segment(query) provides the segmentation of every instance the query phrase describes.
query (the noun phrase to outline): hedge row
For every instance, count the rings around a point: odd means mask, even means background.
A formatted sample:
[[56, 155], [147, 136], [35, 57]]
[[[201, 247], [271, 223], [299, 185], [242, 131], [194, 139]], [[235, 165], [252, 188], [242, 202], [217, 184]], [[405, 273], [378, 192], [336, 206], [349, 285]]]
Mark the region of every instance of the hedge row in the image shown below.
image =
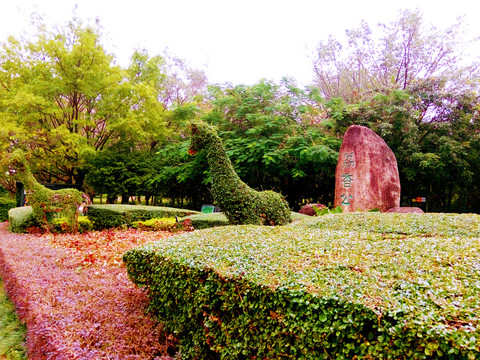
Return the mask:
[[165, 207], [146, 206], [138, 205], [90, 205], [88, 208], [88, 216], [93, 223], [94, 229], [98, 230], [110, 228], [115, 228], [125, 226], [132, 226], [133, 222], [147, 220], [155, 218], [182, 217], [193, 214], [198, 213], [197, 211], [173, 208]]
[[229, 221], [223, 213], [201, 213], [187, 216], [180, 219], [182, 222], [188, 219], [190, 220], [191, 226], [195, 229], [204, 229], [213, 227], [230, 225]]
[[[179, 221], [183, 221], [189, 219], [194, 229], [204, 229], [213, 227], [231, 225], [227, 218], [223, 213], [201, 213], [184, 217]], [[291, 212], [291, 218], [294, 222], [310, 218], [309, 216], [294, 212]]]
[[480, 272], [478, 260], [480, 245], [480, 215], [465, 216], [372, 213], [330, 215], [283, 227], [232, 226], [203, 230], [175, 236], [128, 252], [123, 256], [128, 272], [134, 282], [149, 289], [151, 309], [172, 333], [177, 334], [181, 342], [182, 359], [285, 359], [474, 359], [480, 357]]
[[26, 206], [22, 207], [18, 207], [10, 209], [8, 213], [9, 228], [10, 232], [21, 233], [27, 232], [27, 229], [31, 227], [38, 227], [39, 225], [35, 218], [33, 214], [33, 210], [31, 206]]
[[[30, 227], [38, 227], [42, 226], [38, 222], [33, 213], [33, 210], [31, 206], [25, 206], [23, 207], [17, 207], [10, 210], [8, 214], [9, 226], [9, 231], [17, 233], [26, 233]], [[70, 231], [67, 218], [63, 217], [60, 217], [53, 220], [52, 225], [52, 231], [58, 233], [62, 233]], [[90, 220], [85, 216], [78, 216], [78, 231], [81, 233], [87, 232], [93, 230], [93, 226]]]

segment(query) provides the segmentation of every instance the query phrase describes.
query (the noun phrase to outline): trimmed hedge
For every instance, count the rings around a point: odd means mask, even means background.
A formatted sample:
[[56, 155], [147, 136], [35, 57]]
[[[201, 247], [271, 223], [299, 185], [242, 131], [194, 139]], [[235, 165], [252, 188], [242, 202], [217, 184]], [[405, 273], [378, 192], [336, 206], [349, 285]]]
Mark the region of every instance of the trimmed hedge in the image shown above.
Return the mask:
[[8, 220], [8, 214], [9, 210], [16, 207], [16, 203], [15, 199], [13, 199], [6, 197], [0, 197], [0, 222], [3, 222]]
[[196, 214], [184, 217], [179, 220], [182, 222], [189, 218], [191, 225], [194, 229], [203, 229], [215, 227], [220, 226], [226, 226], [231, 224], [223, 213], [199, 213], [201, 214]]
[[31, 206], [25, 206], [23, 207], [18, 207], [10, 209], [8, 213], [9, 229], [12, 232], [19, 233], [23, 233], [27, 232], [27, 229], [31, 227], [39, 227], [41, 226], [36, 219], [34, 215], [33, 210]]
[[480, 215], [470, 215], [353, 213], [332, 215], [283, 227], [231, 226], [202, 230], [176, 236], [129, 251], [123, 256], [129, 275], [135, 283], [148, 288], [151, 308], [168, 330], [178, 335], [181, 342], [182, 359], [284, 359], [474, 359], [480, 357], [480, 270], [478, 261], [480, 245]]
[[[184, 217], [179, 221], [183, 221], [189, 218], [194, 229], [203, 229], [215, 227], [220, 226], [224, 226], [231, 225], [224, 213], [202, 213]], [[291, 212], [291, 218], [293, 222], [294, 222], [311, 218], [310, 216], [305, 215], [294, 212]]]
[[[53, 229], [52, 227], [52, 232], [59, 233], [70, 233], [70, 227], [68, 224], [68, 219], [65, 217], [60, 217], [54, 219], [52, 223]], [[87, 216], [78, 216], [78, 232], [85, 233], [93, 230], [93, 224]]]
[[296, 212], [291, 212], [291, 216], [292, 222], [296, 223], [296, 222], [304, 220], [311, 219], [311, 216], [303, 214]]
[[148, 206], [138, 205], [88, 205], [88, 218], [93, 222], [94, 229], [99, 230], [111, 228], [115, 228], [125, 226], [132, 226], [133, 222], [147, 220], [155, 218], [178, 217], [182, 217], [193, 214], [199, 213], [198, 211], [165, 207]]
[[175, 218], [154, 218], [149, 220], [141, 221], [134, 221], [131, 226], [136, 229], [139, 229], [147, 231], [178, 231], [180, 227]]

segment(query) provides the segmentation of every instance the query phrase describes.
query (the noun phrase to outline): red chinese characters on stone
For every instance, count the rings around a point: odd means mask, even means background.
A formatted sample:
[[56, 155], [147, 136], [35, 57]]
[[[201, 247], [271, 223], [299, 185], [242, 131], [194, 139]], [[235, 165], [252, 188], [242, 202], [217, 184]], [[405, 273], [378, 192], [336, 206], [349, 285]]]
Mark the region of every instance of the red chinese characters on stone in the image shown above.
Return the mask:
[[384, 212], [391, 208], [400, 206], [400, 182], [396, 158], [384, 140], [371, 130], [363, 126], [353, 125], [345, 133], [336, 169], [335, 201], [333, 206], [341, 206], [344, 212], [365, 211], [376, 209]]

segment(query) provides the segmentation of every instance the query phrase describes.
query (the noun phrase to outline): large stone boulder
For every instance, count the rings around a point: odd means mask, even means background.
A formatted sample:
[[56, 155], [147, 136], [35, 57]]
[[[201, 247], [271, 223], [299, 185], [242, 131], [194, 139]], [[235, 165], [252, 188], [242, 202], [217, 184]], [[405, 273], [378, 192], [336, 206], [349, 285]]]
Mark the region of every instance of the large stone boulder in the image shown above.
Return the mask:
[[344, 212], [365, 211], [378, 208], [381, 212], [400, 206], [400, 182], [397, 162], [395, 156], [383, 139], [370, 129], [363, 126], [353, 125], [346, 130], [339, 154], [339, 158], [336, 169], [336, 178], [334, 206], [341, 206]]

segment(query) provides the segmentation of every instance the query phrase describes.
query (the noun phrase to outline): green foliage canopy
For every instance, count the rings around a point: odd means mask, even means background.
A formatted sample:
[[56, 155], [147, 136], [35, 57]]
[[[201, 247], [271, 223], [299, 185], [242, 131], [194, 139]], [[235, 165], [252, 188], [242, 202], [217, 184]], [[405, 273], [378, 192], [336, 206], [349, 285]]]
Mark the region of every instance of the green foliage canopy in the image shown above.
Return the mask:
[[[85, 176], [84, 166], [87, 156], [116, 143], [128, 141], [141, 144], [158, 141], [164, 128], [163, 115], [164, 107], [156, 99], [157, 94], [156, 83], [150, 79], [158, 80], [159, 74], [152, 71], [134, 78], [132, 69], [128, 73], [115, 64], [113, 56], [107, 53], [101, 44], [99, 30], [74, 20], [57, 33], [47, 31], [44, 26], [39, 26], [37, 38], [31, 41], [10, 38], [0, 48], [0, 114], [3, 124], [0, 140], [0, 151], [4, 153], [14, 147], [26, 149], [33, 154], [34, 166], [43, 181], [61, 181], [82, 184]], [[135, 65], [136, 56], [132, 58]]]

